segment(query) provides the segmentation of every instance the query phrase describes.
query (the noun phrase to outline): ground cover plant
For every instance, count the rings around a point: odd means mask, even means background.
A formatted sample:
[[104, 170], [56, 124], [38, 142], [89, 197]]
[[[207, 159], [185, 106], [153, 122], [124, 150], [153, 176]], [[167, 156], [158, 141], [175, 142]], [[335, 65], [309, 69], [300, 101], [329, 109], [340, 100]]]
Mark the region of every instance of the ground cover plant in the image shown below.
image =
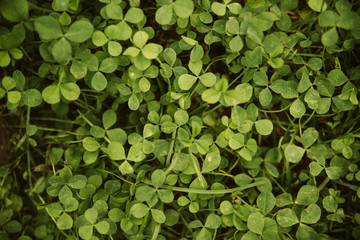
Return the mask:
[[355, 0], [193, 0], [89, 0], [0, 0], [0, 221], [0, 239], [160, 239], [235, 239], [239, 240], [314, 239], [360, 239], [360, 168], [359, 80], [360, 2]]

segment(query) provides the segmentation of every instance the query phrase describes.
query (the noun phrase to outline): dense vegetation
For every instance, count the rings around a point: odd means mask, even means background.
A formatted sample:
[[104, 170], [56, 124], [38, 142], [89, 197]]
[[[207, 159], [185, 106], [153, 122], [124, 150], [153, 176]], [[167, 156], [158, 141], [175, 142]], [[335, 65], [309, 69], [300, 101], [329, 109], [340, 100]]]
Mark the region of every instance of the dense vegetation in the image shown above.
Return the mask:
[[360, 18], [359, 1], [355, 0], [158, 0], [154, 1], [126, 0], [0, 0], [0, 239], [93, 239], [200, 239], [274, 240], [281, 239], [360, 239], [360, 142], [359, 105], [360, 67], [359, 63]]

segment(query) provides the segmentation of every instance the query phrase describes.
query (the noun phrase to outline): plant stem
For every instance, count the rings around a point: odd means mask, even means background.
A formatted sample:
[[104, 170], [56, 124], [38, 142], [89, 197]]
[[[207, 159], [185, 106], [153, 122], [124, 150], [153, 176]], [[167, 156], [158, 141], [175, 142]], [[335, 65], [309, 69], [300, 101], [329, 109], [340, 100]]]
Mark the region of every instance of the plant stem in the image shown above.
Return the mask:
[[[30, 147], [30, 143], [28, 139], [27, 143], [27, 147], [26, 145], [27, 151], [27, 159], [28, 171], [29, 181], [30, 189], [30, 193], [32, 193], [32, 187], [33, 189], [32, 183], [32, 179], [31, 166], [31, 162]], [[27, 109], [26, 126], [28, 127], [30, 124], [30, 113], [31, 109], [29, 106]], [[29, 136], [26, 137], [29, 138]], [[26, 134], [27, 136], [27, 133]]]
[[172, 134], [172, 140], [171, 140], [167, 155], [166, 162], [166, 167], [169, 167], [170, 166], [170, 162], [172, 154], [175, 141], [177, 133], [177, 128]]
[[262, 181], [258, 181], [244, 186], [230, 189], [220, 190], [215, 190], [197, 189], [187, 188], [170, 186], [168, 185], [164, 185], [160, 188], [168, 189], [173, 191], [190, 193], [205, 194], [213, 195], [220, 194], [225, 194], [232, 193], [238, 191], [243, 191], [243, 190], [259, 186], [264, 184], [266, 183]]

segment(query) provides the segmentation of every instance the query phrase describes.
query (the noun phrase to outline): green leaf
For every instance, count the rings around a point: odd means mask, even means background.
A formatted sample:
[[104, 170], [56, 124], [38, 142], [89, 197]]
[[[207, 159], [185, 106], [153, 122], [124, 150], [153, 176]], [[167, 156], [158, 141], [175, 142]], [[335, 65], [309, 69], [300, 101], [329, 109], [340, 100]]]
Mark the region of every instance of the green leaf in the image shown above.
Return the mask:
[[317, 12], [322, 12], [326, 10], [327, 8], [327, 2], [324, 0], [309, 0], [308, 3], [309, 7], [313, 10]]
[[85, 63], [75, 60], [73, 60], [70, 69], [71, 74], [77, 79], [81, 79], [85, 77], [87, 73], [87, 67]]
[[235, 52], [239, 52], [243, 47], [244, 45], [241, 37], [239, 36], [235, 36], [235, 37], [231, 39], [229, 43], [229, 48], [230, 46], [231, 51]]
[[130, 8], [127, 12], [125, 16], [124, 20], [131, 23], [136, 24], [140, 23], [143, 19], [144, 18], [144, 14], [142, 10], [143, 9], [137, 8]]
[[1, 67], [5, 67], [9, 65], [11, 60], [10, 56], [8, 52], [9, 51], [0, 51], [0, 65]]
[[360, 17], [358, 13], [349, 10], [345, 10], [345, 11], [340, 12], [340, 18], [337, 23], [337, 26], [347, 30], [355, 30], [360, 28], [359, 25]]
[[66, 11], [68, 9], [70, 0], [55, 0], [53, 4], [53, 6], [54, 10], [59, 11]]
[[315, 128], [311, 127], [310, 127], [303, 132], [302, 139], [303, 146], [306, 148], [308, 148], [315, 143], [319, 136], [319, 134], [317, 130]]
[[72, 56], [72, 49], [70, 43], [64, 38], [62, 38], [59, 40], [53, 45], [52, 50], [52, 54], [55, 60], [61, 64], [66, 64], [71, 60]]
[[146, 138], [152, 137], [154, 135], [159, 131], [158, 126], [150, 124], [150, 123], [146, 124], [145, 125], [143, 131], [143, 137]]
[[280, 226], [285, 227], [290, 227], [298, 223], [299, 222], [297, 217], [293, 210], [289, 208], [285, 208], [278, 211], [276, 215], [276, 220]]
[[139, 31], [135, 33], [133, 37], [133, 41], [135, 46], [141, 49], [146, 43], [147, 42], [149, 38], [148, 34], [144, 31]]
[[141, 186], [136, 190], [135, 194], [135, 198], [140, 201], [147, 201], [151, 199], [154, 195], [156, 191], [155, 188], [154, 188], [147, 186]]
[[319, 197], [319, 193], [316, 187], [311, 185], [303, 185], [298, 192], [297, 197], [295, 201], [296, 204], [301, 205], [305, 205], [307, 206], [311, 204], [315, 204], [317, 201]]
[[302, 158], [306, 150], [298, 146], [294, 145], [289, 145], [285, 148], [285, 152], [284, 152], [286, 160], [293, 163], [299, 163]]
[[82, 175], [76, 175], [74, 176], [73, 176], [68, 180], [67, 185], [74, 189], [80, 189], [84, 187], [85, 187], [85, 186], [87, 182], [87, 180], [86, 176]]
[[76, 198], [70, 197], [72, 198], [68, 198], [63, 201], [64, 208], [66, 212], [72, 212], [78, 209], [79, 204], [78, 200], [74, 199]]
[[297, 99], [291, 104], [290, 109], [290, 114], [295, 118], [301, 118], [306, 112], [306, 108], [304, 104], [300, 99]]
[[22, 22], [20, 21], [25, 20], [29, 17], [29, 13], [28, 4], [26, 0], [3, 0], [1, 1], [0, 2], [0, 11], [3, 17], [7, 20], [11, 22]]
[[256, 212], [249, 215], [247, 223], [247, 226], [249, 229], [251, 231], [258, 234], [262, 234], [264, 227], [265, 223], [264, 216], [261, 214], [257, 212]]
[[108, 44], [108, 51], [111, 56], [115, 57], [120, 55], [122, 51], [122, 47], [120, 43], [118, 42], [113, 41], [109, 41]]
[[245, 54], [245, 58], [244, 56], [241, 60], [241, 63], [247, 67], [258, 67], [262, 62], [262, 48], [258, 47], [257, 47], [252, 51], [246, 51]]
[[109, 129], [111, 127], [116, 123], [117, 119], [116, 112], [114, 110], [110, 109], [107, 110], [103, 113], [102, 118], [103, 125], [105, 129]]
[[221, 161], [221, 157], [219, 153], [215, 151], [209, 151], [211, 152], [207, 153], [204, 161], [202, 167], [202, 172], [211, 172], [220, 166]]
[[148, 59], [143, 56], [143, 54], [141, 54], [137, 55], [134, 59], [133, 58], [134, 64], [139, 70], [144, 71], [149, 67], [150, 67], [151, 63], [151, 60]]
[[242, 104], [250, 101], [251, 98], [253, 93], [253, 88], [250, 84], [246, 83], [241, 83], [243, 84], [239, 84], [235, 89], [236, 93], [238, 96], [239, 100], [239, 104]]
[[153, 43], [148, 43], [150, 44], [146, 44], [144, 48], [141, 51], [144, 57], [148, 59], [153, 59], [157, 58], [157, 56], [161, 53], [163, 48], [162, 47], [161, 45]]
[[127, 159], [135, 162], [139, 162], [143, 160], [146, 157], [142, 150], [142, 143], [137, 143], [131, 147], [129, 151]]
[[184, 74], [180, 76], [178, 80], [179, 87], [183, 90], [186, 91], [188, 90], [193, 86], [197, 79], [198, 78], [194, 76], [189, 74]]
[[142, 218], [148, 213], [149, 209], [150, 208], [145, 205], [146, 204], [139, 203], [134, 204], [131, 208], [130, 211], [130, 212], [134, 217], [138, 218]]
[[337, 87], [338, 86], [340, 86], [349, 81], [348, 77], [344, 74], [342, 70], [338, 69], [333, 69], [335, 70], [331, 70], [328, 75], [328, 79], [332, 84], [333, 85]]
[[215, 74], [214, 74], [210, 72], [204, 74], [199, 77], [200, 81], [207, 87], [212, 87], [216, 82], [216, 78]]
[[92, 36], [92, 41], [94, 44], [94, 45], [99, 47], [105, 45], [108, 41], [108, 39], [104, 33], [100, 31], [95, 31]]
[[190, 203], [190, 200], [186, 197], [184, 196], [180, 196], [177, 201], [177, 202], [179, 205], [180, 206], [185, 206]]
[[118, 62], [117, 58], [109, 57], [103, 60], [100, 65], [99, 70], [105, 73], [110, 73], [114, 72], [117, 68], [118, 66]]
[[286, 11], [292, 10], [298, 7], [298, 0], [281, 0], [281, 2], [280, 6], [281, 10]]
[[175, 63], [177, 57], [176, 54], [175, 50], [171, 48], [166, 48], [163, 52], [163, 56], [165, 61], [171, 66], [173, 66]]
[[66, 230], [72, 228], [73, 224], [73, 220], [67, 213], [63, 213], [59, 218], [57, 221], [57, 227], [62, 230]]
[[237, 19], [233, 18], [231, 19], [229, 19], [226, 23], [226, 31], [231, 34], [233, 35], [237, 35], [240, 34], [240, 25]]
[[118, 20], [122, 20], [123, 19], [123, 15], [121, 6], [115, 2], [111, 2], [111, 3], [106, 5], [104, 8], [104, 9], [106, 12], [107, 18]]
[[270, 58], [272, 58], [277, 56], [283, 52], [283, 46], [280, 41], [280, 38], [278, 37], [274, 34], [270, 34], [266, 36], [263, 43], [263, 46], [266, 52], [269, 54]]
[[187, 111], [183, 110], [184, 109], [180, 109], [176, 111], [174, 115], [174, 119], [177, 125], [178, 124], [180, 126], [185, 124], [187, 123], [189, 119], [189, 115], [188, 115]]
[[311, 162], [309, 165], [310, 173], [313, 176], [318, 176], [321, 172], [323, 169], [323, 168], [319, 163], [315, 162]]
[[8, 76], [5, 76], [2, 80], [2, 86], [6, 89], [4, 90], [8, 91], [16, 87], [16, 83], [14, 79]]
[[321, 209], [318, 205], [314, 204], [310, 204], [308, 207], [301, 212], [301, 216], [300, 221], [304, 223], [310, 224], [314, 224], [319, 221], [319, 220], [321, 216]]
[[13, 103], [14, 104], [18, 103], [21, 99], [21, 93], [18, 91], [9, 91], [7, 94], [7, 98], [9, 103]]
[[130, 38], [132, 34], [132, 28], [124, 21], [122, 21], [118, 23], [117, 26], [119, 29], [119, 31], [120, 33], [118, 37], [120, 41], [121, 39], [122, 41], [130, 39]]
[[255, 122], [255, 127], [258, 133], [262, 135], [269, 135], [272, 131], [273, 129], [273, 125], [271, 121], [267, 119], [263, 119]]
[[60, 87], [57, 85], [52, 85], [45, 87], [42, 93], [42, 97], [44, 100], [46, 102], [50, 104], [55, 104], [59, 102], [60, 102]]
[[170, 24], [171, 21], [173, 16], [173, 9], [171, 5], [170, 4], [168, 5], [164, 5], [157, 9], [155, 16], [156, 22], [160, 24], [161, 25], [165, 25]]
[[268, 106], [272, 101], [272, 95], [270, 90], [268, 89], [270, 88], [266, 88], [264, 89], [260, 92], [259, 97], [260, 104], [264, 106]]
[[267, 74], [263, 72], [258, 71], [253, 74], [253, 80], [256, 85], [261, 86], [267, 86], [268, 84], [268, 78]]
[[262, 31], [255, 26], [249, 26], [247, 30], [246, 34], [249, 39], [255, 43], [260, 45], [261, 44], [264, 37], [264, 35]]
[[334, 11], [330, 10], [327, 10], [323, 12], [319, 15], [319, 25], [322, 27], [335, 27], [339, 20], [340, 16], [339, 14]]
[[173, 202], [174, 198], [174, 195], [172, 191], [170, 190], [165, 189], [161, 189], [157, 191], [157, 194], [160, 200], [165, 203], [169, 203]]
[[196, 237], [196, 239], [194, 240], [210, 240], [212, 239], [212, 235], [211, 234], [206, 228], [202, 228]]
[[35, 29], [38, 33], [41, 39], [46, 41], [59, 38], [62, 37], [62, 31], [59, 23], [54, 17], [48, 16], [42, 16], [38, 18], [37, 18], [34, 23]]
[[202, 60], [201, 62], [200, 60], [195, 62], [191, 61], [189, 62], [188, 66], [192, 73], [196, 75], [197, 77], [200, 74], [203, 66]]
[[216, 15], [220, 16], [224, 16], [226, 12], [226, 5], [223, 4], [218, 2], [213, 2], [211, 6], [212, 13], [213, 11]]
[[133, 94], [132, 94], [129, 99], [128, 104], [129, 108], [134, 111], [138, 109], [140, 105], [140, 103], [137, 97]]
[[151, 209], [151, 214], [155, 222], [160, 223], [160, 224], [165, 222], [166, 221], [166, 217], [164, 213], [162, 213], [164, 212], [158, 209]]
[[229, 140], [229, 147], [230, 145], [231, 149], [234, 149], [235, 150], [240, 148], [244, 146], [245, 142], [245, 140], [244, 135], [240, 133], [235, 133], [237, 134], [232, 135]]
[[266, 31], [270, 29], [272, 27], [274, 19], [273, 16], [273, 14], [269, 12], [262, 12], [256, 15], [252, 18], [252, 24], [258, 28], [262, 31]]
[[128, 161], [124, 161], [119, 167], [119, 171], [120, 171], [122, 175], [132, 174], [134, 171], [133, 167], [131, 165]]
[[60, 85], [60, 89], [61, 93], [64, 97], [66, 99], [70, 101], [73, 101], [79, 98], [81, 91], [78, 85], [74, 83], [67, 83]]
[[86, 150], [90, 152], [93, 152], [99, 149], [100, 148], [100, 144], [96, 141], [97, 140], [91, 137], [87, 137], [83, 139], [83, 146], [85, 149]]
[[175, 14], [181, 18], [189, 18], [192, 13], [194, 9], [194, 2], [190, 0], [176, 0], [173, 5], [173, 7]]
[[95, 90], [100, 91], [104, 90], [105, 89], [107, 85], [107, 81], [103, 73], [97, 71], [93, 76], [91, 80], [91, 85]]
[[202, 47], [200, 46], [202, 45], [196, 44], [191, 51], [190, 56], [190, 60], [194, 62], [200, 61], [203, 57], [204, 55], [204, 51]]
[[21, 223], [16, 220], [11, 220], [10, 222], [6, 223], [3, 227], [4, 230], [9, 233], [17, 233], [21, 231], [22, 227]]
[[209, 214], [207, 217], [205, 224], [205, 227], [212, 229], [216, 229], [220, 227], [221, 223], [222, 222], [220, 217], [218, 215], [214, 214]]
[[220, 209], [221, 213], [225, 215], [229, 215], [233, 213], [234, 210], [232, 205], [229, 201], [225, 200], [226, 201], [222, 201], [220, 205]]
[[125, 153], [125, 152], [124, 148], [122, 144], [118, 142], [110, 142], [108, 146], [108, 151], [109, 157], [113, 160], [121, 160], [126, 158]]
[[110, 228], [110, 223], [109, 225], [108, 221], [104, 220], [102, 221], [101, 221], [97, 223], [94, 225], [97, 231], [101, 234], [107, 234], [107, 232], [108, 232]]
[[79, 43], [83, 42], [87, 40], [92, 36], [94, 29], [93, 25], [89, 22], [84, 20], [80, 20], [75, 22], [69, 27], [69, 28], [65, 34], [65, 37], [71, 41], [78, 43]]
[[264, 191], [260, 193], [260, 194], [257, 198], [256, 203], [261, 212], [265, 215], [269, 213], [275, 206], [276, 200], [273, 194], [269, 191]]
[[24, 104], [28, 106], [29, 107], [34, 107], [39, 106], [42, 102], [42, 96], [40, 92], [38, 90], [34, 89], [30, 89], [23, 92], [22, 98], [24, 102]]
[[83, 239], [88, 240], [92, 238], [93, 232], [93, 225], [86, 225], [79, 227], [79, 236]]
[[90, 208], [86, 210], [84, 214], [84, 215], [86, 219], [86, 220], [90, 222], [90, 224], [94, 224], [96, 221], [98, 217], [98, 211], [94, 208]]
[[339, 39], [336, 28], [334, 27], [322, 34], [321, 39], [322, 44], [326, 47], [331, 47], [335, 46]]
[[318, 234], [315, 230], [308, 226], [304, 224], [300, 223], [300, 224], [297, 230], [296, 234], [296, 238], [299, 240], [312, 240], [319, 239], [319, 235]]
[[273, 58], [268, 60], [267, 62], [272, 68], [276, 69], [280, 68], [284, 65], [284, 61], [283, 59], [278, 57], [279, 58]]
[[152, 184], [156, 187], [160, 187], [164, 184], [166, 176], [165, 172], [164, 171], [160, 169], [156, 169], [152, 174], [151, 176], [151, 180]]

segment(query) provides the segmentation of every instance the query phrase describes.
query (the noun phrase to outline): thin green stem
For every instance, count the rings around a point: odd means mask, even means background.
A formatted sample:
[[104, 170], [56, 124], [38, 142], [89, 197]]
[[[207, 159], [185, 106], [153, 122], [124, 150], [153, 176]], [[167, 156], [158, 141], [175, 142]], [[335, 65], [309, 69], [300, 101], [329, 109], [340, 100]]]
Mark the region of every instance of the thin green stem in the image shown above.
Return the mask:
[[187, 188], [170, 186], [168, 185], [163, 185], [161, 188], [179, 192], [191, 193], [204, 194], [214, 195], [219, 194], [227, 194], [239, 191], [243, 191], [243, 190], [259, 186], [264, 184], [266, 183], [262, 181], [258, 181], [244, 186], [235, 188], [220, 190], [215, 190], [197, 189]]
[[279, 110], [268, 110], [260, 109], [259, 107], [259, 111], [266, 113], [277, 113], [282, 112], [288, 109], [291, 105], [290, 103], [289, 105]]
[[39, 7], [31, 2], [29, 0], [28, 4], [31, 8], [45, 12], [51, 13], [54, 12], [54, 11], [47, 9]]
[[330, 178], [328, 177], [319, 185], [318, 190], [319, 192], [325, 187], [330, 180]]
[[[31, 163], [30, 147], [30, 143], [28, 139], [26, 147], [27, 151], [27, 159], [28, 171], [29, 181], [30, 189], [30, 193], [32, 193], [33, 186], [32, 184], [32, 180]], [[29, 126], [30, 124], [30, 115], [31, 109], [29, 106], [27, 109], [26, 126]], [[29, 136], [26, 137], [29, 138]]]
[[132, 185], [136, 183], [133, 183], [127, 180], [112, 172], [102, 169], [98, 168], [94, 168], [94, 170], [100, 171], [111, 175], [123, 181]]
[[156, 240], [160, 231], [161, 225], [162, 224], [157, 223], [155, 227], [154, 232], [152, 238], [152, 240]]
[[176, 138], [177, 132], [177, 128], [172, 134], [172, 136], [170, 144], [167, 155], [166, 162], [166, 167], [169, 167], [170, 171], [171, 170], [169, 166], [170, 166], [170, 162], [173, 150], [174, 145]]
[[203, 114], [202, 118], [203, 118], [209, 114], [215, 111], [223, 105], [219, 103], [218, 105], [208, 111]]
[[92, 127], [95, 125], [89, 120], [78, 110], [77, 111], [84, 120]]

